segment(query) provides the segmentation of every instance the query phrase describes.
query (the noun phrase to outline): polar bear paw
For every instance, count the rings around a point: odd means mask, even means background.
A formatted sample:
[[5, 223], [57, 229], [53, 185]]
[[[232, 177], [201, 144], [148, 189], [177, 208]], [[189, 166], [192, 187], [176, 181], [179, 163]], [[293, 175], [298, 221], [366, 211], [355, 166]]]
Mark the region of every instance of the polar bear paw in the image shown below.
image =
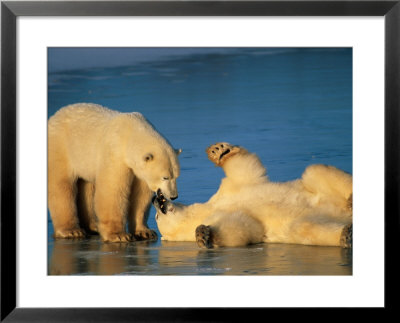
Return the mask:
[[352, 248], [352, 224], [348, 224], [350, 225], [347, 225], [343, 228], [340, 240], [340, 245], [344, 248]]
[[211, 238], [212, 234], [210, 226], [202, 225], [201, 225], [197, 227], [195, 233], [196, 237], [196, 241], [199, 247], [201, 248], [205, 248], [209, 249], [213, 248], [213, 246]]
[[150, 229], [145, 229], [141, 230], [137, 230], [134, 235], [134, 237], [138, 240], [157, 240], [158, 238], [157, 233], [154, 231]]
[[54, 238], [74, 239], [81, 239], [86, 237], [86, 235], [85, 230], [78, 228], [80, 229], [71, 229], [57, 230], [54, 235]]
[[104, 242], [127, 242], [135, 241], [136, 240], [132, 234], [124, 232], [119, 232], [121, 233], [111, 233], [104, 236], [103, 237]]
[[231, 145], [228, 143], [224, 142], [220, 142], [213, 145], [209, 146], [206, 150], [208, 157], [214, 164], [218, 166], [222, 166], [225, 161], [229, 158], [236, 154], [240, 151], [240, 147]]

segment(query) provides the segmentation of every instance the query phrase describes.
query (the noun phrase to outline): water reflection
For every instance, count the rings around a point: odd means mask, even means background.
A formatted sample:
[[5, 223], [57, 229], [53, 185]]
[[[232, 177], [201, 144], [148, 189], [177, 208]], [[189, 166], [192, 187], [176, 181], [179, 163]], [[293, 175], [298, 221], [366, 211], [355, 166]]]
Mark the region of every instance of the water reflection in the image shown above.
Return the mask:
[[334, 247], [327, 247], [281, 244], [261, 244], [240, 248], [222, 248], [210, 250], [199, 249], [195, 243], [187, 242], [137, 242], [126, 244], [103, 244], [98, 237], [82, 240], [52, 240], [50, 250], [48, 271], [50, 275], [352, 275], [352, 255], [350, 250]]
[[102, 243], [98, 237], [91, 237], [93, 238], [82, 240], [54, 240], [50, 249], [49, 262], [49, 269], [48, 271], [50, 275], [67, 275], [76, 274], [99, 275], [108, 275], [123, 274], [128, 270], [132, 271], [139, 267], [141, 271], [145, 272], [150, 263], [150, 249], [145, 247], [152, 243], [150, 242], [141, 242], [133, 244]]

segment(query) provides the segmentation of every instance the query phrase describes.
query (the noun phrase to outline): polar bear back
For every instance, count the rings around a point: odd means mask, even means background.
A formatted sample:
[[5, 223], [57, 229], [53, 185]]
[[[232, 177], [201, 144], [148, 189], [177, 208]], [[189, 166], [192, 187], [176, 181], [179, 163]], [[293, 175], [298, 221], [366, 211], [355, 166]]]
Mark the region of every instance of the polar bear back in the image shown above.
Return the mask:
[[89, 181], [94, 180], [99, 163], [112, 157], [116, 161], [131, 165], [138, 164], [138, 160], [128, 160], [132, 155], [140, 157], [146, 154], [150, 149], [157, 155], [166, 160], [173, 172], [179, 175], [179, 166], [175, 152], [166, 139], [156, 131], [154, 127], [139, 112], [121, 113], [96, 104], [86, 103], [78, 103], [61, 108], [48, 120], [48, 147], [52, 152], [48, 158], [63, 158], [60, 156], [68, 156], [68, 165], [77, 176], [82, 176]]

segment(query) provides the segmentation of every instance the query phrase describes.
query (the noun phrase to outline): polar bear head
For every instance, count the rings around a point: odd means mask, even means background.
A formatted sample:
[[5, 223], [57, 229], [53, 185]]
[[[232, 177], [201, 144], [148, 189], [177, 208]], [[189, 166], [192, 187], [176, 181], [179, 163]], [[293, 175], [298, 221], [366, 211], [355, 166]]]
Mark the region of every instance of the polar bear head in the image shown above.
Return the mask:
[[193, 224], [196, 223], [190, 220], [191, 214], [189, 207], [183, 204], [169, 201], [161, 192], [157, 192], [157, 194], [153, 198], [152, 203], [156, 210], [156, 218], [157, 226], [164, 240], [185, 240], [190, 241], [194, 232], [194, 227], [193, 230], [188, 230], [187, 226], [195, 225]]
[[136, 160], [132, 169], [135, 175], [136, 176], [147, 183], [148, 187], [155, 193], [157, 192], [162, 194], [169, 199], [173, 200], [177, 198], [178, 194], [176, 180], [179, 176], [180, 172], [178, 157], [180, 150], [176, 151], [172, 149], [157, 149], [153, 148], [148, 150], [148, 152], [140, 154]]
[[123, 156], [128, 167], [131, 168], [135, 176], [144, 181], [155, 194], [158, 191], [162, 192], [168, 199], [176, 199], [178, 196], [176, 181], [180, 173], [180, 168], [178, 156], [182, 151], [173, 148], [169, 142], [139, 113], [128, 114], [129, 118], [125, 118], [124, 123], [120, 125], [122, 129], [119, 132], [121, 140], [119, 142], [125, 145]]

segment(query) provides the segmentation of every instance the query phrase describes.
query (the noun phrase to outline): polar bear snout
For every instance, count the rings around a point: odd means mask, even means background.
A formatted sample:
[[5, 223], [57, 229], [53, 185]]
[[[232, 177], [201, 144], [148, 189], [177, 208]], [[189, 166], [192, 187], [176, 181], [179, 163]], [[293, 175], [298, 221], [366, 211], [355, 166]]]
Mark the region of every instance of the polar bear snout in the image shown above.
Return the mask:
[[176, 179], [171, 176], [172, 177], [164, 177], [162, 181], [158, 183], [156, 193], [160, 191], [167, 199], [173, 200], [178, 198], [178, 192], [177, 188]]

